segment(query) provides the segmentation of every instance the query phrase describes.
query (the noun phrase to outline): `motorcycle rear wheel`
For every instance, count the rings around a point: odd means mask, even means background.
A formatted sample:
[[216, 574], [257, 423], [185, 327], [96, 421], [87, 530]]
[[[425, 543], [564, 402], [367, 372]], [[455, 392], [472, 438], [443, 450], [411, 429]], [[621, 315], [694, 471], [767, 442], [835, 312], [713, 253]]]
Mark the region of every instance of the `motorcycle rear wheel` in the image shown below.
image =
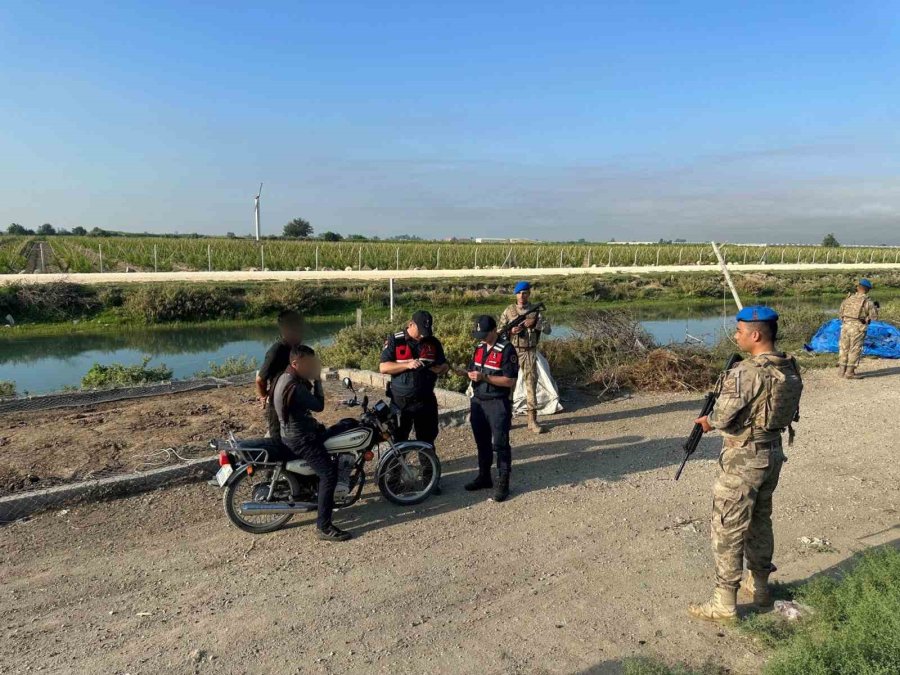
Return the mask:
[[[291, 519], [293, 514], [261, 514], [249, 515], [242, 512], [240, 506], [242, 502], [258, 500], [261, 492], [268, 492], [269, 480], [262, 476], [260, 481], [254, 481], [254, 477], [245, 472], [236, 477], [234, 481], [227, 486], [223, 496], [224, 509], [229, 519], [235, 526], [244, 531], [255, 534], [271, 533], [280, 529]], [[283, 473], [279, 479], [279, 484], [275, 489], [286, 490], [290, 495], [293, 491], [292, 477], [289, 473]]]
[[392, 503], [405, 506], [419, 504], [430, 496], [439, 483], [441, 472], [440, 462], [434, 452], [421, 447], [413, 447], [402, 451], [403, 458], [411, 471], [411, 475], [406, 474], [398, 456], [390, 457], [379, 471], [378, 480], [378, 487], [383, 496]]

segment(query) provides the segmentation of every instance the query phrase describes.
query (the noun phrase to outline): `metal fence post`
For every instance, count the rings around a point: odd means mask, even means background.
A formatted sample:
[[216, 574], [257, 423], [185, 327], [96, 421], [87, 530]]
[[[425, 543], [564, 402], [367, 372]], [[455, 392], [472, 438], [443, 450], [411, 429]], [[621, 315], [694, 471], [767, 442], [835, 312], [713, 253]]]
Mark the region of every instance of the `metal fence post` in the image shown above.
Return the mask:
[[158, 263], [157, 250], [157, 246], [155, 243], [153, 247], [154, 269], [154, 273], [158, 272]]
[[100, 272], [102, 275], [103, 271], [103, 265], [102, 248], [102, 244], [98, 244], [99, 258], [99, 266]]
[[264, 245], [260, 245], [261, 265], [261, 271], [265, 271], [264, 250]]
[[660, 248], [657, 249], [656, 260], [656, 266], [659, 266]]
[[315, 270], [318, 271], [319, 269], [319, 248], [320, 247], [316, 246], [315, 251]]
[[210, 272], [212, 271], [211, 254], [211, 245], [208, 244], [208, 271]]

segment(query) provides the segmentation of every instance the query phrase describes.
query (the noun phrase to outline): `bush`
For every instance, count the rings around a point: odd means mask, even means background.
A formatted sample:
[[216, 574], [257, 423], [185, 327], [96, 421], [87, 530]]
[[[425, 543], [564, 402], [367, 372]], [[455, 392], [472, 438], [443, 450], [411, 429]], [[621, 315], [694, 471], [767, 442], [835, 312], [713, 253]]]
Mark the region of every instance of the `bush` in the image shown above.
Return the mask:
[[252, 316], [267, 316], [276, 314], [283, 310], [293, 310], [303, 313], [311, 312], [320, 306], [324, 293], [323, 289], [299, 282], [285, 282], [274, 284], [267, 284], [257, 288], [247, 296], [247, 306]]
[[768, 675], [804, 675], [811, 673], [900, 673], [900, 552], [890, 547], [865, 554], [855, 566], [840, 578], [818, 578], [797, 589], [795, 597], [815, 610], [810, 617], [790, 627], [779, 626], [784, 621], [776, 616], [758, 617], [741, 625], [746, 629], [763, 636], [764, 642], [775, 646], [776, 652], [763, 671]]
[[65, 282], [53, 282], [49, 283], [35, 283], [13, 284], [0, 288], [0, 316], [11, 315], [18, 323], [25, 319], [34, 321], [47, 322], [70, 320], [80, 318], [95, 311], [101, 307], [93, 288]]
[[89, 389], [138, 385], [171, 380], [173, 372], [163, 364], [152, 368], [147, 367], [150, 357], [146, 356], [140, 365], [127, 366], [116, 363], [107, 366], [95, 363], [82, 379], [81, 383], [82, 389]]
[[208, 370], [202, 370], [195, 373], [195, 377], [208, 377], [225, 378], [250, 372], [257, 369], [257, 362], [255, 358], [242, 355], [227, 357], [222, 363], [210, 362]]
[[0, 380], [0, 397], [14, 397], [16, 394], [16, 390], [15, 383], [10, 381], [4, 381]]
[[230, 318], [236, 315], [240, 303], [228, 289], [216, 287], [151, 286], [139, 289], [125, 299], [125, 307], [128, 312], [148, 323], [159, 323], [179, 321], [197, 321]]

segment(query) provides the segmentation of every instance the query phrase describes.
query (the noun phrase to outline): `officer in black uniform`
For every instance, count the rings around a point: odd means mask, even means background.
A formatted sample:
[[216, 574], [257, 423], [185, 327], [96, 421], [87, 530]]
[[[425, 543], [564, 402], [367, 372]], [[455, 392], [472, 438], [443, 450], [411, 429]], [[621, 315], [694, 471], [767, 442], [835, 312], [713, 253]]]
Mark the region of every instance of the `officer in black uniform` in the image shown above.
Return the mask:
[[267, 436], [276, 440], [280, 441], [280, 424], [271, 398], [277, 378], [290, 366], [290, 354], [292, 348], [302, 343], [304, 327], [304, 320], [301, 314], [292, 310], [285, 310], [280, 313], [277, 320], [279, 329], [280, 337], [268, 350], [256, 377], [256, 387], [258, 396], [265, 410], [268, 431]]
[[381, 356], [379, 369], [381, 373], [391, 375], [388, 394], [400, 411], [400, 422], [394, 439], [398, 441], [408, 440], [411, 430], [415, 429], [416, 439], [433, 444], [438, 434], [438, 404], [434, 393], [437, 377], [449, 371], [442, 344], [433, 334], [433, 317], [429, 312], [420, 310], [414, 313], [404, 329], [387, 337]]
[[468, 376], [472, 383], [473, 395], [470, 405], [470, 421], [478, 452], [478, 476], [464, 487], [467, 491], [493, 488], [491, 473], [494, 452], [497, 456], [498, 480], [494, 496], [495, 501], [502, 502], [508, 497], [511, 466], [511, 449], [509, 441], [512, 413], [511, 391], [515, 386], [518, 373], [518, 359], [515, 348], [505, 340], [499, 341], [496, 321], [489, 314], [477, 317], [473, 336], [480, 341], [467, 368]]

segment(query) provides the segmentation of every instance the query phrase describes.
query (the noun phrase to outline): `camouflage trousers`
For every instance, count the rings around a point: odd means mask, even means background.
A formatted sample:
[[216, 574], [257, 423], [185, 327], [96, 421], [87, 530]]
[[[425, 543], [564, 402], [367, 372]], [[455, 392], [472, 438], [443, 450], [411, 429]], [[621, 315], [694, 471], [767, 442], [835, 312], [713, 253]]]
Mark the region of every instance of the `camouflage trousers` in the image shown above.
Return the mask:
[[785, 460], [780, 439], [772, 442], [743, 442], [727, 439], [719, 458], [719, 468], [714, 487], [711, 533], [716, 572], [716, 585], [722, 588], [737, 589], [741, 580], [745, 557], [749, 571], [771, 571], [774, 542], [771, 517], [773, 494], [777, 486], [782, 465]]
[[537, 399], [537, 382], [538, 378], [537, 365], [537, 351], [535, 348], [529, 349], [522, 349], [516, 348], [519, 364], [519, 372], [518, 377], [523, 379], [525, 390], [527, 406], [528, 412], [538, 410]]
[[867, 325], [859, 321], [847, 320], [842, 323], [839, 344], [839, 366], [857, 367], [861, 359], [862, 352], [867, 329]]

